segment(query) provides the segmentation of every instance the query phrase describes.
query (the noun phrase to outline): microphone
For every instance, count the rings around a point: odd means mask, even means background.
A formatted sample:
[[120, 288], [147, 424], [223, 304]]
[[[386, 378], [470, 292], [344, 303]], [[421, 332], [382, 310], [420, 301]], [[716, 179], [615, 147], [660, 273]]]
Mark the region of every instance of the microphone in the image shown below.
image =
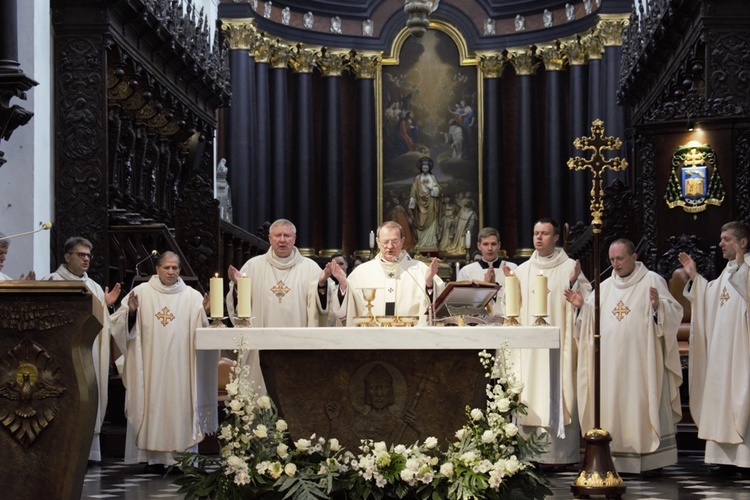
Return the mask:
[[139, 268], [140, 265], [158, 254], [157, 250], [153, 249], [147, 256], [136, 263], [134, 267], [135, 269], [135, 275], [132, 281], [131, 280], [131, 285], [130, 289], [133, 289], [136, 278], [140, 277], [141, 275]]
[[[426, 298], [429, 304], [427, 312], [428, 314], [428, 326], [433, 326], [434, 322], [434, 302], [427, 292], [425, 291], [426, 283], [420, 284], [416, 279], [403, 265], [398, 255], [390, 262], [397, 263], [400, 268], [416, 283]], [[404, 258], [407, 260], [411, 260], [407, 253]], [[433, 289], [433, 295], [434, 293], [434, 288]]]
[[49, 230], [52, 226], [52, 222], [40, 222], [40, 227], [34, 231], [30, 231], [8, 236], [4, 236], [0, 237], [0, 241], [4, 241], [9, 240], [16, 237], [28, 235], [36, 233], [45, 230]]

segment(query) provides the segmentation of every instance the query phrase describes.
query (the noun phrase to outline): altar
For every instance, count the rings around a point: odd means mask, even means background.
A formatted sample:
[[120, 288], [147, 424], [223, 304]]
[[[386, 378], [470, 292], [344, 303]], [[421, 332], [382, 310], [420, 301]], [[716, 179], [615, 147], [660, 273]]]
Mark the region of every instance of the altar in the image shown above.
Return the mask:
[[[293, 439], [308, 438], [312, 435], [337, 438], [347, 449], [356, 450], [362, 438], [407, 444], [433, 436], [443, 441], [452, 438], [453, 434], [467, 422], [465, 406], [484, 408], [486, 379], [477, 353], [485, 349], [491, 352], [500, 347], [548, 349], [552, 357], [559, 357], [559, 329], [555, 327], [506, 327], [502, 326], [440, 327], [417, 326], [405, 328], [198, 328], [197, 349], [236, 349], [241, 337], [246, 349], [259, 350], [261, 366], [269, 393], [286, 421]], [[550, 397], [558, 400], [561, 388], [557, 382]]]

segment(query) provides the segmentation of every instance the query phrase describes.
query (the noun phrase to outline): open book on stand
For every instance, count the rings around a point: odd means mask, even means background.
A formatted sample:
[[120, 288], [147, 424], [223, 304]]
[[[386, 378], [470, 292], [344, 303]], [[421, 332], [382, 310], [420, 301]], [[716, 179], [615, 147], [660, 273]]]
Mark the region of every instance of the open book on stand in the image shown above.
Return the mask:
[[443, 318], [461, 315], [467, 316], [484, 317], [488, 316], [487, 305], [495, 296], [502, 287], [501, 285], [473, 280], [471, 281], [463, 281], [449, 282], [435, 301], [434, 305], [435, 315], [436, 318]]

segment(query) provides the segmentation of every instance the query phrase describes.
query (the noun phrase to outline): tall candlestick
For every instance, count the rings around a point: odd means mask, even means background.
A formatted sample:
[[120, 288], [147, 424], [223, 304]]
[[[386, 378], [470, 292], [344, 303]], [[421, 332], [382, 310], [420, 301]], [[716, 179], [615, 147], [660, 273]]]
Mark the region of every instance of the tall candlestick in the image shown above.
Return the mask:
[[518, 278], [516, 275], [511, 273], [510, 275], [505, 277], [505, 290], [504, 294], [505, 300], [505, 312], [507, 316], [519, 316], [520, 312], [520, 286]]
[[465, 237], [465, 248], [468, 249], [471, 247], [471, 231], [469, 230], [467, 230]]
[[374, 231], [370, 231], [369, 236], [369, 246], [371, 249], [375, 247], [375, 236]]
[[243, 276], [237, 279], [238, 301], [237, 313], [240, 318], [249, 318], [251, 315], [251, 279], [243, 275]]
[[213, 318], [221, 318], [223, 315], [223, 279], [216, 274], [215, 277], [210, 278], [210, 316]]
[[548, 284], [548, 278], [540, 272], [535, 278], [535, 285], [534, 292], [535, 296], [534, 301], [534, 316], [547, 316], [547, 306]]

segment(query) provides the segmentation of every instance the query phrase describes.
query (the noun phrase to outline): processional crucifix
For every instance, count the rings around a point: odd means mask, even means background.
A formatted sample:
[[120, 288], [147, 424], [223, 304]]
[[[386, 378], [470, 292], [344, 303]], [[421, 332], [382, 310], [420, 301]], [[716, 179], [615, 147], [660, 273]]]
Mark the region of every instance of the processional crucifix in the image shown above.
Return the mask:
[[600, 240], [603, 211], [603, 172], [608, 169], [612, 171], [621, 171], [627, 167], [627, 161], [618, 157], [606, 158], [603, 153], [607, 151], [619, 150], [622, 144], [620, 139], [612, 136], [604, 136], [603, 120], [595, 119], [592, 124], [590, 137], [583, 136], [575, 139], [573, 143], [577, 150], [594, 152], [589, 158], [574, 157], [568, 160], [567, 165], [572, 170], [589, 170], [593, 173], [590, 208], [592, 219], [593, 238], [595, 311], [594, 342], [594, 428], [587, 431], [584, 437], [586, 444], [583, 466], [571, 489], [575, 496], [604, 495], [608, 498], [618, 498], [625, 493], [626, 488], [622, 479], [615, 469], [610, 450], [611, 435], [600, 426], [600, 372], [601, 368], [600, 351]]

